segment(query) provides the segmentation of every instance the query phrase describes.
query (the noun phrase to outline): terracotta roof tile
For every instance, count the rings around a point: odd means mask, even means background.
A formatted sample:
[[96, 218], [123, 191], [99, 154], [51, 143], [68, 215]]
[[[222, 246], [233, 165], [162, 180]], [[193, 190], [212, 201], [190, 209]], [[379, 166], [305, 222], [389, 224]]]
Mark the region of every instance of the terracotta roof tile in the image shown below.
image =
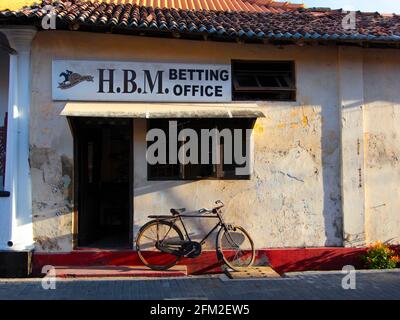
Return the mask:
[[[131, 0], [127, 4], [125, 0], [110, 0], [111, 3], [76, 0], [69, 0], [70, 5], [62, 1], [56, 7], [58, 29], [68, 29], [71, 25], [84, 31], [104, 31], [118, 33], [145, 33], [170, 34], [195, 37], [206, 35], [213, 38], [280, 41], [328, 41], [387, 42], [400, 43], [400, 15], [383, 16], [377, 13], [357, 13], [355, 29], [346, 31], [343, 27], [342, 22], [347, 13], [340, 10], [292, 8], [285, 2], [272, 2], [266, 0]], [[42, 9], [49, 1], [44, 1], [39, 5], [33, 5], [17, 11], [0, 11], [0, 24], [32, 24], [41, 27], [41, 18], [47, 13]], [[188, 9], [176, 9], [175, 6], [184, 7]], [[228, 4], [234, 10], [226, 10]], [[163, 5], [168, 6], [160, 9]]]
[[240, 11], [240, 10], [252, 12], [270, 12], [270, 7], [279, 8], [283, 11], [287, 11], [299, 8], [303, 8], [304, 4], [298, 4], [286, 2], [280, 2], [269, 0], [93, 0], [93, 2], [105, 2], [109, 4], [135, 4], [139, 6], [144, 6], [148, 7], [161, 8], [189, 9], [194, 10], [212, 10], [235, 11]]

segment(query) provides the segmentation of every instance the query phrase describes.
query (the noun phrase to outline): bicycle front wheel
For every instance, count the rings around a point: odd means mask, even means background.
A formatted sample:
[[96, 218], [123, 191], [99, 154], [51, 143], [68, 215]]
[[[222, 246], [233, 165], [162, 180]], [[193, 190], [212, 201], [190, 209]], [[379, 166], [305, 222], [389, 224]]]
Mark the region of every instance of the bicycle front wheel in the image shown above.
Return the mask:
[[181, 257], [170, 253], [162, 252], [155, 246], [161, 241], [174, 241], [184, 240], [184, 236], [178, 227], [172, 223], [167, 221], [150, 221], [142, 227], [137, 237], [136, 244], [136, 249], [140, 259], [148, 267], [155, 270], [166, 270], [175, 265]]
[[223, 260], [227, 266], [236, 271], [239, 271], [240, 268], [250, 267], [253, 263], [255, 258], [255, 250], [253, 241], [245, 229], [239, 226], [235, 226], [229, 230], [225, 229], [221, 229], [219, 233], [217, 242], [218, 250]]

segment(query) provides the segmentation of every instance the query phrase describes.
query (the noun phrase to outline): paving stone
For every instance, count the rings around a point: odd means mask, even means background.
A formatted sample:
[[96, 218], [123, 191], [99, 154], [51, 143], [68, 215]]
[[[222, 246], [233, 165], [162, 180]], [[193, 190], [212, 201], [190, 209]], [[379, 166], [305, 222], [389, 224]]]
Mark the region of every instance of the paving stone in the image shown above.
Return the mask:
[[91, 279], [57, 280], [56, 290], [43, 290], [41, 283], [41, 279], [17, 280], [8, 281], [0, 280], [0, 299], [109, 299], [113, 300], [122, 299], [218, 299], [227, 300], [270, 299], [337, 299], [341, 300], [358, 299], [400, 299], [400, 273], [384, 273], [366, 274], [356, 273], [356, 290], [344, 290], [341, 286], [342, 274], [331, 275], [323, 274], [293, 278], [242, 280], [223, 280], [218, 277], [201, 277], [150, 279]]

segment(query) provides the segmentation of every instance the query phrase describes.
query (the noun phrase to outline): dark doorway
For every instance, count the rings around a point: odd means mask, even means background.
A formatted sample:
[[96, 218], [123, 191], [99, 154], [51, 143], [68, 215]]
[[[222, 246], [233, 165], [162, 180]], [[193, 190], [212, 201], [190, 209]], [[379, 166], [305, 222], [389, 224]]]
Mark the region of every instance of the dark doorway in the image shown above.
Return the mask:
[[75, 160], [77, 179], [75, 194], [77, 201], [77, 243], [78, 247], [101, 248], [130, 248], [132, 241], [132, 182], [132, 137], [132, 119], [100, 118], [71, 118], [75, 142]]

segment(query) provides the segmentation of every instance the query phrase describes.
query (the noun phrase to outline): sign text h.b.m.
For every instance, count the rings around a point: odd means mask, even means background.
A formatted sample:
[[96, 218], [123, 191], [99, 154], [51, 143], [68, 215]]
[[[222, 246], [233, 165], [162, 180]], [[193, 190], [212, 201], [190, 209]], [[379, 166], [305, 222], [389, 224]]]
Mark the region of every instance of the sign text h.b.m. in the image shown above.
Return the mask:
[[72, 61], [58, 60], [53, 62], [52, 78], [53, 84], [52, 92], [54, 100], [97, 101], [129, 101], [168, 102], [231, 102], [231, 74], [230, 65], [200, 64], [180, 64], [131, 62]]

